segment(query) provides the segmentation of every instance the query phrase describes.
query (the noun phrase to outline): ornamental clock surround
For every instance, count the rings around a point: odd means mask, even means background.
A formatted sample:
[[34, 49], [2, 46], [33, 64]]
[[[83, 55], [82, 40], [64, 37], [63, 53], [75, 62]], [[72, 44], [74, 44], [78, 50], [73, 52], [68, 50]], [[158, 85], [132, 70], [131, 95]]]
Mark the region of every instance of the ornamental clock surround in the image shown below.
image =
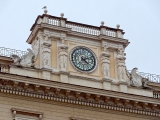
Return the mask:
[[71, 50], [70, 55], [70, 60], [71, 64], [75, 67], [74, 68], [81, 72], [90, 73], [94, 71], [96, 69], [97, 65], [97, 58], [94, 52], [90, 49], [86, 47], [82, 46], [79, 46], [75, 47]]

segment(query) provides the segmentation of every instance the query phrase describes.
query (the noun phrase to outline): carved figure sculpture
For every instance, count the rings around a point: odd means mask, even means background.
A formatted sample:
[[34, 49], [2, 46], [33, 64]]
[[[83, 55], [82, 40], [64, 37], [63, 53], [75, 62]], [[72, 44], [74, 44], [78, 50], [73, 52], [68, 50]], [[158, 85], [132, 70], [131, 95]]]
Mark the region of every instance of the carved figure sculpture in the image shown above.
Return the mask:
[[139, 69], [135, 68], [133, 68], [131, 72], [131, 83], [129, 83], [133, 86], [140, 87], [142, 86], [142, 77], [135, 72]]
[[28, 49], [28, 53], [27, 54], [22, 56], [21, 58], [17, 55], [13, 55], [15, 54], [11, 55], [11, 57], [14, 61], [15, 66], [16, 65], [19, 65], [25, 67], [29, 67], [34, 66], [35, 60], [35, 56], [31, 49], [28, 48], [27, 51]]
[[35, 59], [37, 59], [38, 55], [40, 50], [39, 51], [40, 45], [40, 41], [37, 36], [37, 39], [33, 41], [32, 46], [32, 50], [35, 55]]
[[[109, 63], [110, 63], [109, 60], [108, 61], [107, 58], [102, 58], [103, 60], [101, 61], [103, 61], [102, 64], [103, 77], [105, 78], [109, 78], [110, 76]], [[106, 59], [105, 61], [104, 60], [105, 59]]]
[[101, 58], [102, 68], [103, 78], [107, 78], [105, 79], [110, 78], [110, 72], [109, 65], [110, 63], [109, 58], [110, 56], [108, 51], [108, 47], [107, 43], [103, 44], [102, 46], [103, 50], [102, 48], [103, 52], [101, 54]]
[[67, 50], [68, 48], [65, 44], [65, 40], [66, 38], [65, 37], [61, 37], [60, 40], [61, 40], [61, 44], [59, 46], [59, 57], [60, 61], [59, 62], [61, 72], [62, 71], [66, 71], [67, 65], [67, 55], [68, 57]]
[[150, 88], [152, 88], [148, 86], [147, 83], [149, 82], [147, 78], [144, 78], [135, 72], [139, 69], [137, 68], [133, 68], [130, 75], [130, 85], [137, 87]]
[[118, 76], [118, 77], [120, 81], [125, 81], [126, 77], [126, 73], [125, 69], [126, 69], [125, 63], [125, 59], [126, 59], [124, 55], [124, 49], [121, 47], [118, 48], [117, 62]]
[[60, 67], [62, 71], [66, 71], [67, 65], [67, 53], [65, 49], [61, 49], [59, 54], [60, 62]]
[[49, 52], [45, 52], [44, 54], [43, 52], [43, 66], [44, 68], [48, 68], [50, 65], [50, 53]]

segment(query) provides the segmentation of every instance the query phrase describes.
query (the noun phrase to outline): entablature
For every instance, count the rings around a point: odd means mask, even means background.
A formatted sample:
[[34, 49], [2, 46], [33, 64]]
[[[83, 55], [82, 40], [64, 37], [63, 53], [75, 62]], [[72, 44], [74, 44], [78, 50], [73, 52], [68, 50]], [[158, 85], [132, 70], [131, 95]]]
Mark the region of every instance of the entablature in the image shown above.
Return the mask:
[[154, 116], [160, 116], [160, 104], [159, 100], [154, 98], [141, 96], [130, 94], [119, 92], [112, 91], [93, 88], [65, 83], [58, 82], [54, 81], [48, 81], [48, 80], [29, 77], [11, 74], [5, 73], [0, 73], [0, 91], [3, 93], [19, 95], [41, 99], [51, 100], [61, 102], [66, 102], [72, 104], [76, 104], [91, 107], [95, 107], [103, 109], [108, 109], [122, 111], [129, 111], [127, 112], [142, 114]]
[[[125, 43], [125, 47], [129, 44], [128, 40], [124, 39], [123, 39], [122, 35], [124, 34], [123, 30], [119, 29], [119, 25], [117, 28], [111, 28], [103, 25], [105, 24], [102, 22], [100, 27], [83, 24], [69, 21], [65, 21], [68, 19], [66, 19], [61, 16], [62, 17], [57, 17], [49, 15], [43, 14], [42, 16], [38, 16], [34, 24], [31, 29], [32, 32], [31, 33], [27, 41], [30, 45], [34, 38], [33, 38], [38, 29], [36, 28], [44, 29], [55, 30], [57, 31], [64, 32], [68, 35], [73, 35], [79, 37], [77, 36], [88, 38], [95, 40], [99, 40], [101, 39], [113, 41], [123, 43], [121, 44]], [[55, 23], [51, 23], [50, 20], [51, 19], [53, 19], [53, 22], [55, 19]], [[67, 25], [70, 24], [76, 25], [77, 26]], [[60, 25], [63, 23], [65, 25]], [[120, 36], [117, 34], [121, 34]], [[62, 21], [60, 20], [63, 19]], [[43, 19], [45, 20], [42, 20]], [[75, 28], [76, 27], [78, 28]]]

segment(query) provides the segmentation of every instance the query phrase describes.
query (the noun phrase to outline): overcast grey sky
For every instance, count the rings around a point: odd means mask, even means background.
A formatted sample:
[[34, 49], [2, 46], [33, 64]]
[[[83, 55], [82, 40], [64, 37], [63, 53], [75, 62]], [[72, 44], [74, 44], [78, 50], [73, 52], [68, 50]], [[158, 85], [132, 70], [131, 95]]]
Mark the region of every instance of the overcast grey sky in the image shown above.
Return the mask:
[[27, 51], [25, 50], [31, 46], [26, 43], [26, 41], [30, 33], [30, 29], [35, 20], [37, 16], [43, 14], [42, 6], [47, 6], [48, 10], [48, 14], [56, 16], [60, 16], [60, 13], [64, 12], [64, 15], [68, 20], [92, 25], [99, 26], [101, 21], [104, 21], [106, 26], [112, 27], [116, 27], [116, 24], [120, 24], [120, 28], [124, 30], [125, 32], [124, 38], [129, 39], [130, 43], [125, 52], [127, 57], [126, 62], [127, 68], [131, 70], [132, 68], [136, 67], [142, 72], [155, 74], [160, 75], [160, 37], [159, 39], [160, 33], [160, 0], [0, 0], [0, 43], [0, 47], [3, 47]]

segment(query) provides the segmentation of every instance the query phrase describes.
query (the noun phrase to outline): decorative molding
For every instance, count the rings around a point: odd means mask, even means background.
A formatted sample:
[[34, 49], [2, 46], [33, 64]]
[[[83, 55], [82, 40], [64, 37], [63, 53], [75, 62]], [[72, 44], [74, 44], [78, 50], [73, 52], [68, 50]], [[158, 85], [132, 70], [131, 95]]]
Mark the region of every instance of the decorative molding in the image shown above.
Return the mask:
[[70, 120], [93, 120], [91, 119], [82, 118], [76, 117], [70, 117]]
[[117, 59], [117, 68], [118, 72], [116, 73], [118, 73], [118, 77], [119, 81], [125, 81], [126, 83], [126, 68], [125, 61], [126, 57], [124, 55], [124, 50], [123, 46], [119, 46], [118, 50], [116, 51], [118, 52]]
[[[115, 99], [116, 104], [106, 103], [110, 98], [107, 98], [105, 103], [103, 102], [89, 100], [88, 98], [86, 99], [76, 99], [68, 97], [63, 97], [57, 96], [50, 94], [42, 94], [31, 91], [24, 91], [16, 89], [13, 89], [5, 87], [1, 87], [0, 90], [2, 92], [12, 94], [18, 95], [22, 95], [28, 97], [32, 97], [42, 99], [52, 100], [55, 101], [68, 103], [73, 104], [81, 105], [90, 107], [94, 107], [103, 109], [107, 109], [112, 110], [126, 112], [131, 113], [135, 113], [144, 115], [155, 116], [160, 116], [160, 111], [158, 111], [152, 107], [152, 109], [146, 109], [142, 107], [143, 108], [135, 108], [136, 106], [135, 107], [127, 106], [127, 103], [129, 103], [129, 101], [124, 102], [124, 106], [122, 105], [118, 105], [118, 101], [121, 99]], [[16, 110], [12, 110], [13, 113], [16, 114]], [[90, 94], [85, 94], [88, 96], [90, 96]], [[154, 105], [154, 107], [157, 107], [157, 105]], [[23, 110], [24, 111], [20, 110], [23, 112], [27, 112]], [[35, 115], [35, 112], [34, 113]]]
[[[160, 110], [159, 112], [160, 105], [158, 101], [156, 103], [156, 99], [154, 99], [154, 103], [150, 101], [152, 99], [148, 97], [143, 98], [148, 100], [147, 101], [143, 100], [132, 95], [132, 96], [137, 99], [133, 100], [131, 97], [127, 98], [127, 93], [126, 96], [121, 95], [125, 93], [119, 93], [114, 97], [113, 98], [114, 92], [112, 92], [112, 95], [108, 92], [106, 90], [104, 95], [100, 94], [96, 94], [96, 92], [92, 90], [87, 90], [87, 92], [83, 86], [83, 89], [79, 87], [76, 87], [77, 89], [72, 88], [68, 89], [67, 89], [61, 84], [67, 85], [63, 83], [59, 83], [61, 87], [59, 89], [56, 83], [58, 83], [59, 82], [54, 82], [55, 87], [50, 84], [53, 87], [47, 86], [44, 86], [43, 82], [41, 85], [31, 83], [27, 83], [27, 86], [33, 86], [34, 91], [28, 88], [24, 89], [20, 86], [23, 84], [18, 84], [16, 88], [9, 85], [13, 82], [14, 83], [17, 81], [7, 80], [4, 79], [2, 82], [6, 82], [0, 86], [0, 92], [10, 94], [19, 95], [23, 96], [36, 98], [50, 100], [67, 103], [80, 105], [93, 107], [105, 109], [114, 110], [125, 112], [142, 114], [146, 115], [155, 116], [160, 116]], [[23, 83], [23, 78], [21, 75], [21, 83]], [[28, 80], [32, 80], [31, 76]], [[41, 89], [39, 92], [37, 88]], [[101, 93], [104, 91], [100, 89]], [[45, 81], [46, 85], [47, 85], [47, 81]], [[40, 91], [43, 89], [45, 91]], [[41, 81], [40, 79], [37, 81]], [[82, 89], [78, 90], [78, 88]], [[71, 97], [70, 93], [72, 93]], [[11, 78], [14, 79], [14, 77]], [[19, 78], [15, 79], [18, 80], [18, 79]], [[98, 89], [95, 90], [98, 91]], [[107, 92], [107, 97], [106, 95]], [[143, 96], [138, 96], [141, 97]]]
[[[15, 118], [19, 115], [24, 115], [30, 117], [28, 116], [33, 116], [39, 118], [37, 119], [41, 120], [43, 116], [43, 114], [44, 113], [30, 110], [15, 108], [11, 108], [11, 111], [14, 118]], [[22, 116], [22, 118], [23, 118], [23, 117]], [[29, 119], [29, 118], [28, 117], [28, 119]]]
[[102, 68], [103, 78], [107, 79], [110, 78], [110, 66], [109, 68], [110, 64], [110, 60], [109, 59], [110, 57], [108, 49], [108, 44], [106, 43], [102, 43], [102, 46], [103, 50], [102, 48], [101, 58]]

